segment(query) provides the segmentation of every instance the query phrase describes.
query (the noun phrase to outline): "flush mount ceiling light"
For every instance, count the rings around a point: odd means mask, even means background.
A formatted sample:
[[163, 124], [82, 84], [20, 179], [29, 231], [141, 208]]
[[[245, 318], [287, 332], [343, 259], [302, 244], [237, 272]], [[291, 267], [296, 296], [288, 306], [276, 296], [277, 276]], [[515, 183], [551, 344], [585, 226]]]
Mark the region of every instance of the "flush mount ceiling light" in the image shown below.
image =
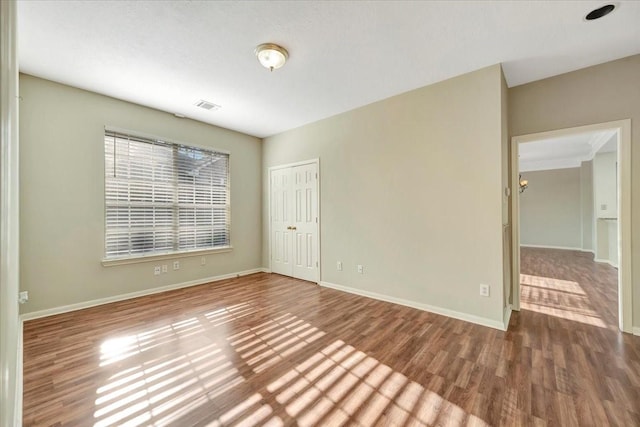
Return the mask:
[[596, 9], [595, 9], [590, 12], [585, 16], [585, 20], [590, 21], [598, 19], [603, 17], [610, 13], [615, 9], [615, 5], [613, 4], [608, 4]]
[[278, 45], [271, 43], [260, 44], [255, 50], [255, 53], [260, 63], [266, 68], [272, 71], [283, 66], [288, 58], [289, 55], [286, 49]]

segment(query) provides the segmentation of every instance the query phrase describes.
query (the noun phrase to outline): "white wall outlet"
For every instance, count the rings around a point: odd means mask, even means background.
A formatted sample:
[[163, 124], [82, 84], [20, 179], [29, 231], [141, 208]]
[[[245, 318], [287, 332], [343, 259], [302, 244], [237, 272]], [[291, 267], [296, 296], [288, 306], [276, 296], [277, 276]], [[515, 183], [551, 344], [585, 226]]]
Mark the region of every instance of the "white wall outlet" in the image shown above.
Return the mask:
[[336, 267], [338, 272], [343, 270], [342, 262], [341, 261], [337, 261]]
[[180, 268], [180, 262], [176, 260], [176, 261], [173, 262], [173, 270], [179, 270]]
[[19, 298], [18, 300], [20, 304], [23, 304], [27, 302], [29, 298], [28, 293], [28, 291], [23, 291], [19, 292]]
[[167, 273], [168, 271], [168, 267], [165, 263], [165, 265], [162, 265], [162, 273]]
[[359, 274], [363, 274], [364, 270], [363, 265], [357, 265], [357, 271]]
[[480, 284], [480, 296], [487, 297], [491, 296], [490, 295], [490, 285], [484, 284]]
[[206, 257], [202, 256], [201, 259], [200, 265], [203, 266], [206, 264]]
[[154, 275], [160, 275], [161, 273], [161, 267], [159, 266], [155, 266], [154, 269]]

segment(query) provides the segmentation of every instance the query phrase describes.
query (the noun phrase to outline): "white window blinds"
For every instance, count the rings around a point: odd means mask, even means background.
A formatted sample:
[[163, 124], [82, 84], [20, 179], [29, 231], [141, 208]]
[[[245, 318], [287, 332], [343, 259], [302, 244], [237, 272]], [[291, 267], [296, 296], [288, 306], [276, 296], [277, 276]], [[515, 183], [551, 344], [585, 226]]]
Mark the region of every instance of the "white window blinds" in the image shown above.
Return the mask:
[[107, 130], [104, 137], [105, 149], [105, 258], [118, 258], [230, 246], [230, 213], [229, 154]]

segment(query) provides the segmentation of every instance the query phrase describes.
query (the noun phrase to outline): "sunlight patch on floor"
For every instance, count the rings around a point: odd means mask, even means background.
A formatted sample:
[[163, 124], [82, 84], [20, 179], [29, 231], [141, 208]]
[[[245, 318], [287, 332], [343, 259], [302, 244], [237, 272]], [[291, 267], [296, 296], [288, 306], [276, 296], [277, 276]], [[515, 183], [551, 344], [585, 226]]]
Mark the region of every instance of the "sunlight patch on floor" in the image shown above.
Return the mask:
[[545, 277], [535, 276], [525, 274], [521, 274], [520, 284], [524, 285], [557, 291], [565, 292], [585, 296], [586, 292], [582, 288], [577, 282], [558, 279]]
[[[444, 423], [457, 419], [464, 420], [473, 425], [488, 426], [485, 422], [472, 414], [468, 414], [462, 409], [375, 359], [340, 340], [336, 340], [268, 385], [267, 390], [276, 396], [276, 401], [286, 408], [286, 412], [301, 426], [328, 425], [335, 425], [351, 419], [356, 420], [363, 425], [372, 425], [384, 419], [389, 425], [402, 425], [406, 423], [420, 425], [431, 425], [440, 421]], [[442, 410], [446, 406], [447, 416], [442, 418]]]
[[608, 328], [593, 306], [587, 294], [578, 282], [521, 274], [521, 309], [532, 311], [597, 327]]
[[191, 335], [199, 333], [203, 331], [203, 327], [195, 317], [181, 321], [175, 322], [166, 326], [135, 334], [117, 337], [112, 338], [104, 341], [101, 345], [100, 366], [103, 367], [118, 362], [142, 352], [151, 350], [160, 345], [164, 345], [169, 341], [174, 341], [181, 337], [185, 338]]
[[269, 320], [258, 326], [250, 328], [228, 338], [229, 343], [254, 371], [258, 373], [280, 362], [290, 355], [296, 352], [325, 335], [324, 332], [291, 314], [288, 313]]
[[152, 425], [156, 426], [167, 425], [244, 382], [243, 378], [218, 343], [213, 342], [202, 336], [205, 329], [198, 319], [193, 318], [127, 336], [108, 339], [101, 346], [100, 367], [108, 371], [113, 366], [121, 370], [111, 375], [105, 384], [97, 388], [96, 393], [94, 418], [96, 427]]
[[248, 388], [243, 374], [246, 368], [257, 374], [286, 362], [290, 356], [326, 336], [325, 332], [292, 314], [288, 313], [269, 318], [257, 326], [247, 327], [229, 335], [226, 330], [234, 328], [231, 322], [253, 310], [250, 305], [242, 304], [205, 313], [198, 318], [193, 318], [134, 334], [112, 338], [103, 342], [100, 366], [110, 374], [107, 381], [96, 389], [94, 427], [189, 425], [193, 424], [219, 426], [232, 424], [243, 426], [265, 425], [280, 426], [285, 424], [276, 412], [285, 413], [300, 426], [333, 425], [355, 420], [367, 426], [378, 423], [429, 425], [456, 420], [472, 425], [487, 426], [485, 422], [363, 352], [338, 339], [324, 346], [268, 384], [261, 394]]

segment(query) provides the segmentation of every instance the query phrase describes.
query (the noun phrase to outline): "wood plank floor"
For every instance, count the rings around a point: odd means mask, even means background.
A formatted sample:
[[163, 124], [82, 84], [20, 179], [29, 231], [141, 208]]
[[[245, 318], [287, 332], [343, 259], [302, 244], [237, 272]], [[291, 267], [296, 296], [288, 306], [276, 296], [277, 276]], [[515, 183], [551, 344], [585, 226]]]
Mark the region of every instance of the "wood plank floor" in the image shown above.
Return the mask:
[[179, 426], [232, 425], [398, 425], [556, 425], [569, 426], [640, 425], [640, 339], [616, 331], [615, 269], [593, 263], [581, 253], [524, 249], [523, 254], [523, 304], [529, 307], [514, 315], [507, 333], [425, 312], [344, 293], [276, 275], [260, 274], [154, 295], [32, 321], [24, 324], [24, 425], [120, 426], [127, 425]]

